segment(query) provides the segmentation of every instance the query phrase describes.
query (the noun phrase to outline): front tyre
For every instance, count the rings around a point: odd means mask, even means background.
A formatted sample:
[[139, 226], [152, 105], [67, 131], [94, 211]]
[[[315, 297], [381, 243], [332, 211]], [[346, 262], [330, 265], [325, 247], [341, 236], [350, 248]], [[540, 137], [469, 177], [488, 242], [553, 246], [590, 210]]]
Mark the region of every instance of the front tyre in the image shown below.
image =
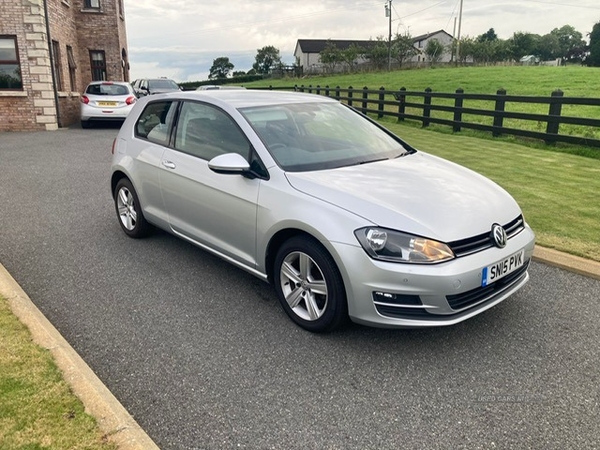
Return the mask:
[[130, 181], [123, 177], [117, 184], [115, 188], [114, 195], [115, 206], [121, 227], [126, 234], [133, 238], [141, 238], [147, 236], [151, 230], [151, 226], [146, 220], [143, 215], [137, 195]]
[[286, 241], [278, 251], [275, 261], [273, 278], [280, 303], [287, 314], [297, 324], [310, 332], [327, 332], [339, 327], [347, 320], [347, 304], [343, 280], [333, 259], [323, 246], [313, 239], [305, 236], [297, 236]]

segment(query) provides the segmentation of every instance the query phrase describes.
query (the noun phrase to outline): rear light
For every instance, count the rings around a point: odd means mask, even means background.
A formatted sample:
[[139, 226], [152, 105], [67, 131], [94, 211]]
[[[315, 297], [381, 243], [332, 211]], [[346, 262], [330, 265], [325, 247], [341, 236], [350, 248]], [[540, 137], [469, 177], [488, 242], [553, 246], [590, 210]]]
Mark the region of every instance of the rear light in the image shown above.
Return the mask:
[[127, 105], [131, 105], [135, 103], [136, 102], [136, 98], [135, 96], [131, 96], [126, 99], [126, 103]]
[[103, 82], [100, 84], [105, 85], [111, 85], [114, 83], [112, 82]]
[[85, 104], [89, 104], [89, 98], [87, 96], [83, 95], [82, 97], [81, 95], [80, 101]]
[[116, 137], [113, 141], [111, 153], [113, 156], [115, 152], [115, 149], [117, 140]]

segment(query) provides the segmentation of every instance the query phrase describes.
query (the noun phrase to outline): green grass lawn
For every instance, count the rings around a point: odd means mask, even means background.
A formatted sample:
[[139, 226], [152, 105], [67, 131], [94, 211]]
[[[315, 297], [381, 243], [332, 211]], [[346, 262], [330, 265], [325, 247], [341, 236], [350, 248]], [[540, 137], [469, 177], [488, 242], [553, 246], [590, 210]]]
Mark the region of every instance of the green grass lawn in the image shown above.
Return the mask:
[[116, 445], [107, 442], [98, 429], [95, 419], [84, 412], [83, 404], [79, 400], [70, 390], [53, 360], [49, 352], [34, 344], [28, 331], [11, 312], [6, 300], [0, 296], [0, 449], [40, 450], [45, 449], [84, 450], [116, 450]]
[[[466, 94], [495, 94], [500, 89], [505, 89], [509, 95], [549, 97], [553, 90], [560, 89], [567, 97], [577, 97], [600, 98], [600, 69], [573, 65], [562, 67], [534, 66], [504, 66], [414, 69], [388, 72], [322, 76], [317, 76], [300, 79], [265, 80], [246, 84], [247, 87], [262, 87], [271, 85], [275, 87], [311, 86], [314, 88], [321, 86], [361, 89], [367, 86], [371, 91], [383, 87], [387, 90], [394, 91], [403, 87], [410, 91], [422, 92], [429, 87], [435, 92], [454, 93], [458, 88], [462, 88]], [[559, 134], [600, 139], [600, 128], [562, 123]], [[562, 116], [580, 117], [600, 119], [600, 106], [564, 105]], [[506, 111], [537, 114], [548, 114], [549, 106], [545, 104], [507, 102]], [[546, 122], [505, 119], [503, 126], [531, 131], [546, 132]], [[488, 110], [494, 110], [494, 102], [478, 100], [465, 100], [463, 107]], [[492, 126], [493, 122], [491, 117], [475, 115], [463, 115], [464, 121]], [[432, 111], [431, 117], [449, 120], [453, 119], [452, 112]], [[432, 104], [442, 106], [454, 106], [454, 100], [432, 98]], [[407, 108], [406, 113], [420, 115], [423, 110], [415, 108]], [[423, 104], [423, 97], [408, 97], [408, 101]], [[397, 112], [397, 107], [386, 106], [387, 110]], [[394, 101], [391, 94], [387, 100]], [[370, 108], [376, 109], [376, 105], [371, 104]], [[375, 99], [377, 95], [368, 96]]]
[[275, 87], [302, 85], [340, 87], [345, 88], [349, 87], [378, 89], [382, 86], [389, 90], [396, 90], [403, 87], [411, 91], [424, 91], [428, 86], [435, 92], [454, 92], [459, 88], [464, 89], [465, 93], [488, 94], [495, 94], [498, 89], [505, 89], [509, 95], [549, 96], [554, 89], [561, 89], [565, 96], [600, 98], [600, 69], [573, 65], [562, 67], [534, 66], [504, 66], [414, 69], [388, 72], [341, 75], [317, 76], [300, 79], [294, 78], [275, 80], [271, 79], [245, 84], [250, 87], [271, 85]]

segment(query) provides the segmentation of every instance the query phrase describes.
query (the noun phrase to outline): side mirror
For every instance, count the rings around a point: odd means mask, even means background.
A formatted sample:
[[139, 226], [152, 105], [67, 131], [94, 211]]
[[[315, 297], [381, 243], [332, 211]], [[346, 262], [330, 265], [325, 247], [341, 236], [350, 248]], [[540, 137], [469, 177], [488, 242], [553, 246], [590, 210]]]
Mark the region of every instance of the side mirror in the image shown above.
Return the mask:
[[235, 174], [244, 175], [250, 171], [250, 166], [247, 160], [239, 154], [235, 153], [229, 153], [227, 154], [219, 155], [210, 160], [208, 164], [209, 168], [215, 172], [221, 174]]

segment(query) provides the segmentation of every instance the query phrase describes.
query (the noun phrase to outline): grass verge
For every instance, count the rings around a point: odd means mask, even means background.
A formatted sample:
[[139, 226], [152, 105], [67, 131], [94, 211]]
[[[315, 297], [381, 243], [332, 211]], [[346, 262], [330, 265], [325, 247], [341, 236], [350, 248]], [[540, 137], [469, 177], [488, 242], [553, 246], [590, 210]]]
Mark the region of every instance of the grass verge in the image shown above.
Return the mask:
[[600, 160], [575, 155], [528, 147], [509, 142], [483, 139], [461, 135], [442, 134], [401, 124], [382, 122], [389, 129], [417, 148], [460, 164], [476, 171], [490, 178], [510, 192], [520, 205], [528, 222], [537, 234], [537, 244], [600, 262], [600, 203], [597, 196], [600, 191]]
[[93, 450], [116, 450], [116, 445], [107, 441], [98, 428], [94, 418], [85, 413], [83, 404], [71, 391], [54, 362], [49, 352], [34, 344], [27, 329], [12, 313], [6, 299], [0, 298], [0, 449], [41, 450], [46, 449]]

